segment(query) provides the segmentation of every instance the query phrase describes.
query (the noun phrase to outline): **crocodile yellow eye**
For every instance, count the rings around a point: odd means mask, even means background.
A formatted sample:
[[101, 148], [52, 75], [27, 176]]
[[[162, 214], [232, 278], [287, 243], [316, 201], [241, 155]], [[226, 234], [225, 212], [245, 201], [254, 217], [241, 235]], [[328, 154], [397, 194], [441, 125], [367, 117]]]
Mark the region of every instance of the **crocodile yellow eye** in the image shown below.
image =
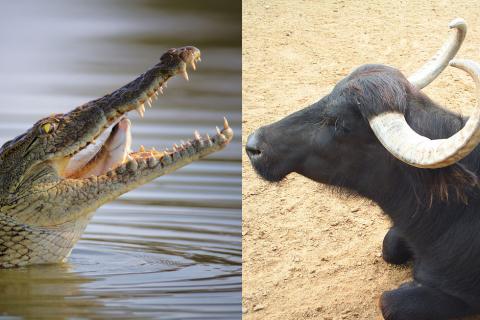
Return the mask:
[[42, 133], [47, 134], [51, 133], [54, 129], [54, 125], [51, 123], [46, 123], [42, 125], [41, 128]]

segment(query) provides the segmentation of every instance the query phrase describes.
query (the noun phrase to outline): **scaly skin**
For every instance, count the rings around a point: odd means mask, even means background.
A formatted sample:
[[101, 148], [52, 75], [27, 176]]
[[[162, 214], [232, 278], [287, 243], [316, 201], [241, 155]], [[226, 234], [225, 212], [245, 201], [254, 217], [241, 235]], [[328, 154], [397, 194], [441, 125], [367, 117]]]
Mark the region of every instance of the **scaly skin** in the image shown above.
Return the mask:
[[192, 46], [176, 49], [171, 49], [162, 55], [159, 63], [133, 81], [110, 94], [80, 106], [66, 114], [58, 114], [42, 119], [24, 134], [4, 144], [0, 150], [0, 267], [11, 267], [64, 261], [80, 237], [93, 213], [98, 207], [139, 186], [223, 148], [232, 140], [233, 132], [225, 119], [223, 130], [217, 129], [217, 135], [201, 137], [198, 133], [186, 143], [163, 152], [142, 150], [129, 153], [128, 158], [119, 161], [118, 165], [98, 175], [83, 177], [79, 174], [65, 175], [69, 161], [108, 128], [124, 118], [126, 113], [136, 109], [143, 115], [143, 104], [160, 92], [168, 79], [177, 74], [181, 74], [188, 79], [186, 71], [187, 64], [195, 68], [195, 61], [200, 60], [200, 51]]

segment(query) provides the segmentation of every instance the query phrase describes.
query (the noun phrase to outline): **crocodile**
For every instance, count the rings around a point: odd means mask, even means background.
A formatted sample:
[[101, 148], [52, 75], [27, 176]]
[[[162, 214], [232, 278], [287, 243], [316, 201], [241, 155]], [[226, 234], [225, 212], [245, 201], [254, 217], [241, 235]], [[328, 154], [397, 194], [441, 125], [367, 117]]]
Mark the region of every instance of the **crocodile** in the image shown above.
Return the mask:
[[224, 148], [233, 139], [233, 131], [224, 117], [222, 130], [217, 127], [215, 135], [201, 135], [196, 131], [188, 141], [162, 151], [141, 149], [131, 152], [131, 123], [127, 116], [130, 111], [136, 111], [143, 117], [145, 110], [163, 91], [168, 80], [175, 75], [181, 75], [188, 80], [187, 67], [194, 69], [200, 60], [200, 51], [194, 46], [166, 50], [158, 63], [131, 82], [107, 95], [82, 105], [65, 114], [55, 114], [42, 119], [21, 135], [5, 143], [0, 149], [0, 267], [6, 268], [66, 261], [97, 208], [127, 192], [158, 177], [176, 170], [192, 162]]

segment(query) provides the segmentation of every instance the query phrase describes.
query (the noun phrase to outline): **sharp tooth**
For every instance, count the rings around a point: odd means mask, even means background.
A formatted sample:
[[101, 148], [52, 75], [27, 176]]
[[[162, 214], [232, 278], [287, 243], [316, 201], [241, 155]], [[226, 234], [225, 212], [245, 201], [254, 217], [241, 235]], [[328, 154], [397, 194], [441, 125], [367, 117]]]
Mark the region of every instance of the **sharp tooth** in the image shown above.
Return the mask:
[[142, 119], [144, 117], [145, 109], [144, 104], [139, 105], [136, 109], [136, 110]]
[[192, 60], [190, 63], [191, 66], [193, 70], [196, 70], [195, 60]]
[[188, 74], [186, 70], [187, 69], [181, 71], [182, 76], [186, 79], [185, 80], [189, 81], [189, 79]]
[[217, 125], [216, 130], [217, 134], [220, 135], [221, 133], [220, 129], [219, 129]]
[[[160, 93], [163, 95], [164, 94], [162, 85], [159, 89]], [[165, 86], [166, 88], [166, 83]]]
[[151, 104], [152, 102], [151, 98], [148, 98], [147, 103], [147, 105], [150, 109], [151, 108]]
[[145, 147], [142, 145], [141, 144], [139, 151], [140, 152], [145, 152]]
[[207, 139], [207, 142], [208, 146], [212, 146], [213, 144], [213, 142], [208, 134], [206, 135]]
[[198, 131], [197, 130], [194, 132], [194, 136], [196, 140], [200, 140], [201, 138], [201, 137]]
[[155, 91], [154, 96], [156, 98], [158, 98], [158, 93], [159, 92]]
[[224, 119], [224, 129], [228, 129], [229, 128], [229, 124], [225, 116]]

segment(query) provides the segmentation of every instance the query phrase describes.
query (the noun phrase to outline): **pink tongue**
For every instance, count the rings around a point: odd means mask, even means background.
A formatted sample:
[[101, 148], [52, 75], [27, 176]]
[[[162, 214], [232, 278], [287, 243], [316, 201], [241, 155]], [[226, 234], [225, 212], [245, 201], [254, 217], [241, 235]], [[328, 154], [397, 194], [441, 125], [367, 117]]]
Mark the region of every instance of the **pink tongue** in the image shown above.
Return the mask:
[[130, 119], [124, 118], [119, 122], [113, 130], [112, 134], [106, 142], [104, 146], [105, 150], [107, 151], [108, 155], [105, 159], [104, 166], [104, 171], [99, 174], [102, 174], [122, 163], [125, 162], [131, 147], [131, 129], [130, 131], [131, 124]]
[[89, 152], [84, 152], [84, 155], [79, 159], [72, 158], [65, 172], [65, 176], [74, 176], [77, 178], [83, 178], [95, 175], [101, 175], [114, 168], [125, 161], [130, 151], [131, 143], [131, 139], [130, 120], [126, 118], [122, 118], [112, 129], [110, 134], [101, 147], [101, 149], [97, 147]]
[[79, 170], [85, 166], [93, 157], [99, 153], [105, 142], [108, 138], [111, 132], [110, 130], [107, 130], [101, 134], [96, 140], [96, 142], [91, 144], [71, 158], [64, 172], [64, 176], [68, 177], [72, 175]]

